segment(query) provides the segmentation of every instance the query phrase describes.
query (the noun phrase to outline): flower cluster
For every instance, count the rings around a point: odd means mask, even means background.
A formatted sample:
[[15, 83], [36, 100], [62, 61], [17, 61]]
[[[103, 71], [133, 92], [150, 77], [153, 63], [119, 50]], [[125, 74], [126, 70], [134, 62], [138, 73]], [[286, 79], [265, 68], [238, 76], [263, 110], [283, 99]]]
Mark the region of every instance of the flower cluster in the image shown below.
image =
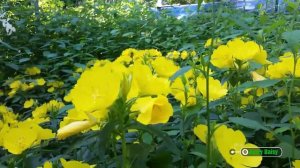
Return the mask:
[[256, 62], [263, 65], [269, 63], [267, 59], [267, 52], [263, 49], [264, 48], [256, 43], [256, 42], [252, 41], [248, 41], [246, 42], [239, 38], [237, 38], [230, 41], [225, 45], [221, 45], [215, 50], [214, 51], [211, 57], [211, 63], [215, 66], [219, 68], [232, 68], [236, 67], [236, 62], [239, 61], [243, 63], [247, 63], [245, 62], [250, 61]]
[[10, 153], [15, 154], [20, 154], [27, 149], [33, 146], [40, 144], [42, 140], [45, 140], [50, 139], [55, 137], [55, 134], [49, 129], [45, 129], [40, 126], [40, 122], [38, 122], [33, 118], [27, 118], [26, 120], [22, 121], [18, 121], [17, 118], [18, 116], [13, 113], [9, 108], [3, 105], [0, 105], [0, 115], [3, 120], [0, 121], [0, 146], [2, 146], [10, 152]]

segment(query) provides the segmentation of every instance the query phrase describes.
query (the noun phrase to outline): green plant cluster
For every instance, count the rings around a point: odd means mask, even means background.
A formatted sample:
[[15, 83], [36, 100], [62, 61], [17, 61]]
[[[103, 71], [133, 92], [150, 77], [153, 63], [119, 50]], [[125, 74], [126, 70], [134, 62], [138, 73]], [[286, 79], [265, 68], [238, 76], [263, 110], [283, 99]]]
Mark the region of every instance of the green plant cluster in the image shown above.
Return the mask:
[[[92, 65], [97, 60], [115, 60], [126, 48], [145, 49], [156, 48], [165, 55], [172, 51], [195, 51], [203, 59], [184, 61], [178, 63], [182, 68], [173, 77], [178, 77], [187, 72], [190, 66], [201, 68], [205, 64], [213, 70], [218, 68], [209, 65], [209, 58], [203, 55], [211, 55], [214, 48], [213, 44], [210, 48], [203, 47], [208, 38], [220, 38], [224, 43], [237, 37], [243, 37], [255, 41], [267, 51], [269, 60], [273, 62], [278, 62], [278, 57], [289, 51], [299, 54], [299, 31], [294, 31], [300, 29], [298, 14], [299, 3], [289, 2], [288, 7], [289, 13], [267, 13], [263, 10], [251, 13], [225, 8], [219, 8], [214, 12], [203, 13], [180, 20], [163, 12], [159, 15], [150, 11], [148, 3], [126, 2], [105, 3], [101, 1], [86, 0], [76, 4], [53, 0], [45, 1], [40, 0], [38, 7], [34, 2], [10, 0], [0, 2], [0, 9], [6, 12], [6, 17], [10, 18], [10, 22], [17, 30], [8, 36], [4, 29], [0, 28], [0, 104], [11, 108], [22, 120], [31, 116], [31, 110], [23, 108], [25, 100], [33, 98], [41, 104], [53, 100], [64, 101], [64, 97], [74, 86], [82, 71]], [[252, 62], [248, 71], [232, 71], [227, 72], [219, 70], [215, 77], [231, 83], [235, 90], [228, 97], [211, 102], [206, 108], [203, 102], [195, 106], [183, 108], [173, 97], [168, 97], [172, 100], [174, 115], [168, 123], [148, 126], [137, 123], [132, 124], [127, 128], [141, 130], [137, 133], [131, 132], [126, 133], [127, 151], [122, 157], [122, 144], [117, 138], [110, 136], [115, 134], [116, 129], [114, 123], [109, 123], [99, 131], [93, 131], [73, 136], [63, 141], [52, 140], [46, 141], [39, 146], [28, 150], [20, 155], [9, 154], [5, 149], [0, 148], [0, 167], [37, 167], [49, 160], [56, 164], [61, 157], [68, 159], [80, 160], [90, 163], [97, 163], [98, 167], [117, 167], [125, 154], [132, 167], [191, 167], [204, 167], [208, 165], [222, 167], [229, 167], [225, 162], [215, 163], [223, 157], [218, 153], [214, 155], [207, 154], [207, 145], [200, 142], [192, 131], [196, 124], [211, 121], [212, 126], [221, 123], [231, 124], [232, 128], [242, 130], [249, 142], [261, 146], [281, 146], [285, 151], [281, 158], [264, 158], [261, 165], [268, 167], [290, 167], [291, 162], [300, 158], [300, 149], [299, 123], [293, 127], [291, 116], [300, 116], [299, 95], [299, 78], [288, 77], [281, 81], [273, 80], [268, 80], [261, 82], [251, 82], [249, 73], [262, 67]], [[48, 82], [63, 81], [59, 87], [52, 86], [38, 87], [29, 91], [19, 92], [11, 97], [7, 96], [12, 82], [18, 80], [22, 80], [29, 83], [36, 80], [24, 72], [27, 68], [34, 66], [41, 69], [39, 76], [44, 78]], [[241, 93], [249, 88], [266, 88], [273, 90], [256, 97], [253, 104], [240, 108]], [[73, 105], [67, 105], [51, 115], [51, 120], [42, 126], [57, 132], [59, 123]], [[285, 89], [290, 94], [280, 97], [276, 97], [280, 89]], [[271, 132], [277, 136], [265, 138], [267, 132]], [[140, 143], [132, 143], [138, 138]], [[209, 157], [213, 164], [207, 163]], [[207, 108], [212, 112], [207, 114]]]

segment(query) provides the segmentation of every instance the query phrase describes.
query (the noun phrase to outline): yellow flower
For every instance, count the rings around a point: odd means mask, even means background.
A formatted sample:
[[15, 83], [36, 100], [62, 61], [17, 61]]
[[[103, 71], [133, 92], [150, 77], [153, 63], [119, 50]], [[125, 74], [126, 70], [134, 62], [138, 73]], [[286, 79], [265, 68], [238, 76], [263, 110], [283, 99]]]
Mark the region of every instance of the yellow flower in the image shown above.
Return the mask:
[[[233, 129], [229, 128], [225, 125], [224, 125], [217, 128], [216, 129], [213, 135], [216, 143], [216, 145], [219, 151], [228, 164], [235, 168], [240, 168], [257, 167], [261, 164], [262, 158], [261, 156], [253, 156], [249, 157], [241, 155], [239, 152], [243, 148], [257, 148], [257, 146], [249, 143], [246, 143], [246, 138], [242, 132], [238, 130], [234, 131]], [[229, 151], [233, 149], [237, 152], [236, 153], [232, 155]], [[223, 138], [225, 137], [232, 137], [230, 138]]]
[[36, 81], [37, 85], [42, 86], [47, 82], [42, 78], [38, 78], [40, 79], [36, 79]]
[[32, 113], [33, 118], [45, 118], [47, 113], [47, 104], [43, 104], [40, 106], [35, 108], [35, 109]]
[[172, 106], [168, 101], [168, 99], [164, 96], [159, 95], [158, 97], [154, 98], [150, 97], [146, 97], [138, 98], [131, 108], [131, 111], [137, 111], [140, 113], [139, 114], [136, 120], [145, 125], [152, 124], [167, 123], [169, 119], [173, 114], [173, 110]]
[[70, 160], [72, 161], [67, 161], [63, 158], [60, 158], [61, 163], [63, 167], [64, 168], [92, 168], [96, 166], [94, 165], [90, 165], [86, 163], [84, 163], [80, 161]]
[[176, 65], [175, 65], [173, 61], [168, 59], [164, 57], [158, 57], [153, 61], [151, 62], [154, 69], [159, 76], [168, 78], [172, 76], [174, 73], [178, 71], [179, 67]]
[[233, 40], [228, 42], [227, 45], [229, 48], [231, 52], [233, 57], [239, 60], [243, 61], [247, 61], [252, 59], [257, 56], [260, 52], [260, 48], [258, 44], [252, 41], [245, 42], [240, 39], [241, 38], [237, 38]]
[[249, 72], [251, 73], [253, 81], [261, 81], [267, 79], [256, 72], [254, 71]]
[[3, 147], [7, 149], [10, 153], [15, 154], [20, 154], [25, 150], [31, 147], [36, 140], [37, 138], [37, 133], [28, 128], [11, 128], [5, 135], [4, 133], [3, 142]]
[[166, 95], [170, 92], [170, 88], [169, 87], [170, 83], [168, 79], [157, 77], [153, 75], [150, 69], [147, 65], [138, 64], [134, 64], [134, 65], [130, 67], [130, 69], [133, 75], [133, 81], [134, 79], [136, 83], [138, 88], [139, 95], [142, 96], [157, 95], [161, 94]]
[[193, 57], [197, 55], [196, 51], [193, 51], [189, 54]]
[[[196, 100], [195, 89], [187, 84], [188, 85], [184, 86], [181, 78], [176, 78], [174, 82], [171, 85], [171, 93], [175, 98], [176, 100], [180, 101], [182, 105], [191, 106], [196, 104]], [[187, 92], [185, 97], [185, 94], [185, 87]], [[187, 102], [186, 99], [186, 95], [187, 97]]]
[[197, 125], [196, 127], [194, 127], [193, 131], [196, 136], [204, 143], [206, 144], [207, 140], [207, 132], [208, 134], [207, 130], [207, 126], [202, 124]]
[[259, 50], [260, 49], [258, 53], [259, 54], [256, 54], [253, 58], [254, 61], [263, 65], [271, 63], [271, 62], [267, 60], [267, 53], [263, 48], [263, 46], [259, 46]]
[[265, 134], [265, 136], [266, 138], [271, 141], [275, 140], [274, 135], [272, 133], [268, 132]]
[[185, 49], [183, 52], [182, 50], [180, 57], [181, 55], [181, 59], [185, 60], [188, 56], [188, 53]]
[[66, 102], [71, 102], [72, 100], [72, 98], [70, 94], [68, 94], [64, 96], [63, 100]]
[[18, 123], [18, 129], [31, 129], [31, 131], [36, 133], [37, 135], [36, 141], [35, 141], [34, 145], [36, 145], [40, 144], [41, 140], [45, 140], [54, 138], [55, 136], [55, 134], [51, 132], [53, 131], [49, 129], [46, 129], [42, 128], [39, 124], [29, 118], [26, 120]]
[[53, 93], [55, 89], [54, 87], [51, 87], [46, 90], [50, 93]]
[[35, 67], [26, 68], [25, 73], [25, 74], [33, 76], [34, 75], [40, 74], [41, 72], [41, 70], [37, 67], [33, 66]]
[[[272, 79], [279, 79], [287, 76], [293, 74], [294, 66], [294, 57], [292, 53], [290, 52], [286, 52], [288, 53], [284, 53], [284, 55], [280, 57], [279, 58], [280, 61], [276, 63], [269, 65], [266, 74]], [[300, 76], [300, 61], [297, 61], [296, 65], [296, 69], [295, 76], [298, 77]]]
[[115, 64], [110, 63], [100, 67], [96, 66], [86, 70], [82, 73], [80, 78], [78, 79], [77, 83], [70, 93], [71, 98], [74, 105], [77, 110], [83, 112], [90, 112], [98, 110], [102, 110], [107, 108], [113, 104], [118, 97], [120, 89], [120, 84], [123, 76], [120, 69], [123, 66], [119, 67], [119, 66], [114, 68]]
[[292, 162], [293, 167], [296, 168], [300, 168], [300, 160], [296, 160]]
[[19, 80], [17, 80], [13, 82], [9, 85], [11, 89], [18, 90], [20, 87], [21, 89], [22, 82]]
[[169, 58], [174, 59], [178, 59], [180, 56], [180, 52], [176, 51], [172, 51], [174, 52], [169, 52], [166, 57]]
[[4, 135], [8, 133], [10, 129], [8, 124], [3, 124], [0, 130], [0, 146], [3, 146], [4, 136]]
[[17, 115], [13, 113], [13, 111], [9, 108], [3, 105], [0, 105], [0, 117], [3, 122], [4, 123], [13, 124], [17, 123]]
[[219, 68], [230, 68], [234, 67], [234, 60], [231, 52], [227, 45], [222, 45], [217, 48], [217, 49], [213, 51], [213, 53], [211, 57], [211, 63], [215, 66]]
[[[216, 38], [215, 40], [214, 38], [214, 42], [213, 46], [217, 46], [221, 44], [222, 42], [220, 38]], [[212, 44], [212, 38], [211, 38], [207, 40], [204, 46], [206, 48], [210, 47]]]
[[29, 108], [33, 106], [34, 102], [34, 100], [32, 99], [28, 100], [27, 99], [24, 103], [24, 108]]
[[[222, 85], [219, 80], [217, 80], [211, 77], [209, 77], [209, 99], [210, 101], [218, 99], [226, 95], [227, 93], [227, 85], [225, 84]], [[197, 80], [197, 87], [201, 94], [205, 97], [206, 97], [206, 89], [207, 91], [206, 84], [206, 79], [203, 77], [199, 77]]]
[[266, 90], [268, 89], [258, 88], [257, 88], [256, 92], [256, 96], [260, 97], [261, 96], [268, 91]]
[[25, 83], [22, 83], [21, 85], [21, 89], [22, 91], [26, 91], [31, 89], [34, 88], [34, 83], [30, 83], [29, 85]]
[[9, 97], [13, 97], [17, 92], [17, 90], [16, 89], [12, 89], [8, 94]]
[[61, 128], [57, 131], [57, 139], [60, 140], [66, 139], [68, 137], [77, 134], [94, 126], [95, 124], [96, 126], [96, 122], [88, 121], [75, 121]]
[[148, 56], [153, 57], [161, 57], [162, 55], [162, 53], [156, 49], [147, 49], [149, 50], [145, 50], [145, 54]]
[[253, 103], [253, 97], [254, 96], [250, 95], [246, 97], [241, 97], [241, 104], [243, 105], [247, 105]]
[[47, 109], [48, 111], [52, 111], [53, 112], [54, 111], [58, 111], [65, 106], [64, 103], [60, 102], [56, 100], [52, 100], [48, 102], [47, 105]]
[[43, 168], [52, 168], [52, 163], [50, 161], [46, 161], [43, 166]]

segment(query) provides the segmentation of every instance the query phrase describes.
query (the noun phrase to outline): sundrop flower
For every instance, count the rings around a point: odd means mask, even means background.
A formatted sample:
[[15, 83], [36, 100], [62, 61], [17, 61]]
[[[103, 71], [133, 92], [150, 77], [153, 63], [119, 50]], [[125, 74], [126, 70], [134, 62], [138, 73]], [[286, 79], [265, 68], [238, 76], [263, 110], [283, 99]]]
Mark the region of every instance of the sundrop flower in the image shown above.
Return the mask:
[[[290, 52], [286, 52], [283, 56], [279, 57], [279, 62], [269, 65], [267, 70], [266, 73], [271, 79], [279, 79], [293, 74], [294, 68], [294, 55]], [[296, 66], [295, 76], [298, 77], [300, 76], [300, 61], [297, 61]]]
[[[262, 158], [262, 156], [250, 156], [252, 157], [243, 156], [240, 152], [242, 148], [257, 148], [257, 146], [253, 144], [249, 143], [246, 143], [246, 138], [243, 133], [239, 130], [234, 131], [233, 129], [229, 128], [225, 125], [220, 125], [222, 126], [216, 126], [215, 129], [216, 129], [213, 134], [211, 139], [222, 156], [228, 164], [235, 168], [242, 168], [257, 167], [261, 164]], [[207, 126], [205, 125], [200, 124], [194, 128], [194, 133], [202, 142], [206, 143], [207, 139]], [[235, 154], [229, 154], [232, 149], [235, 151]], [[223, 138], [225, 137], [232, 137], [230, 138]]]
[[212, 55], [211, 58], [211, 63], [215, 66], [219, 68], [233, 68], [234, 66], [234, 60], [231, 51], [228, 46], [224, 45], [222, 45], [218, 47], [218, 48], [214, 50]]
[[260, 53], [260, 49], [258, 44], [252, 41], [245, 42], [239, 38], [237, 38], [233, 40], [228, 42], [227, 45], [231, 51], [233, 57], [239, 60], [243, 61], [247, 61], [252, 59], [257, 55]]
[[47, 82], [43, 79], [45, 78], [38, 78], [40, 79], [36, 79], [36, 81], [37, 85], [42, 86]]
[[29, 108], [33, 106], [34, 102], [34, 101], [35, 100], [31, 99], [24, 102], [24, 108]]
[[164, 78], [157, 77], [153, 75], [150, 69], [147, 65], [143, 65], [138, 63], [139, 64], [135, 64], [132, 66], [130, 68], [131, 71], [133, 76], [133, 80], [135, 80], [139, 94], [141, 96], [157, 95], [161, 94], [166, 95], [170, 92], [170, 88], [169, 87], [170, 83], [168, 79]]
[[202, 124], [200, 124], [196, 126], [193, 130], [194, 134], [204, 143], [206, 144], [207, 140], [207, 126]]
[[135, 112], [139, 112], [137, 119], [140, 123], [147, 125], [149, 124], [153, 124], [166, 123], [173, 114], [173, 110], [172, 106], [168, 101], [168, 99], [164, 96], [159, 95], [158, 97], [154, 98], [150, 97], [146, 97], [138, 98], [131, 108], [131, 111]]
[[25, 150], [29, 148], [33, 145], [37, 138], [37, 133], [28, 128], [21, 128], [23, 129], [17, 128], [11, 128], [13, 129], [9, 129], [9, 130], [5, 135], [4, 133], [3, 142], [3, 147], [7, 149], [10, 153], [15, 154], [20, 154]]
[[[233, 129], [229, 128], [225, 125], [221, 126], [215, 130], [214, 135], [213, 134], [216, 144], [216, 145], [219, 151], [228, 164], [235, 168], [240, 168], [257, 167], [261, 164], [262, 158], [262, 156], [253, 156], [249, 157], [241, 155], [239, 152], [243, 148], [257, 148], [257, 146], [253, 144], [249, 143], [246, 143], [246, 138], [242, 132], [238, 130], [234, 131]], [[231, 150], [234, 149], [237, 153], [233, 155], [228, 152]], [[232, 137], [230, 138], [223, 138], [225, 137]]]
[[43, 166], [43, 168], [52, 168], [52, 162], [48, 161], [46, 161]]
[[[176, 100], [180, 101], [181, 105], [191, 106], [196, 104], [196, 100], [195, 89], [187, 84], [186, 87], [183, 83], [181, 78], [176, 78], [174, 82], [171, 85], [171, 93], [175, 98]], [[186, 101], [186, 97], [187, 95], [187, 99]], [[188, 93], [185, 93], [186, 92]]]
[[[213, 42], [212, 38], [209, 38], [206, 42], [204, 46], [206, 48], [210, 47], [212, 44], [212, 40]], [[222, 42], [220, 38], [215, 38], [214, 40], [214, 44], [212, 45], [216, 46], [220, 45]]]
[[292, 162], [293, 167], [296, 168], [300, 168], [300, 160], [296, 160]]
[[26, 68], [25, 73], [25, 74], [29, 75], [33, 75], [31, 76], [36, 75], [41, 73], [41, 70], [37, 67], [33, 66], [35, 67]]
[[120, 72], [119, 74], [116, 69], [113, 69], [113, 64], [108, 64], [100, 68], [97, 66], [90, 69], [85, 70], [82, 74], [77, 83], [70, 93], [71, 98], [74, 105], [77, 110], [83, 112], [90, 112], [95, 111], [101, 109], [105, 109], [112, 105], [117, 98], [119, 94], [121, 78]]
[[2, 131], [3, 143], [3, 147], [13, 154], [20, 154], [27, 149], [35, 145], [36, 145], [40, 144], [41, 140], [44, 140], [54, 138], [55, 135], [54, 135], [50, 129], [44, 129], [38, 125], [38, 124], [31, 120], [27, 119], [26, 121], [23, 121], [16, 124], [15, 127], [9, 128], [8, 126], [4, 134]]
[[166, 57], [168, 58], [175, 59], [175, 60], [179, 58], [180, 56], [180, 52], [178, 51], [171, 51], [173, 52], [169, 52]]
[[[227, 85], [225, 84], [222, 85], [221, 82], [211, 77], [209, 77], [209, 100], [212, 101], [220, 98], [226, 95], [228, 91], [227, 89]], [[206, 85], [206, 78], [202, 77], [199, 77], [197, 80], [197, 87], [201, 94], [205, 97], [207, 96], [206, 91], [207, 90]]]
[[185, 49], [184, 51], [182, 51], [180, 56], [182, 60], [184, 60], [188, 57], [188, 53]]
[[168, 78], [172, 76], [179, 68], [177, 65], [175, 65], [173, 61], [168, 59], [164, 57], [159, 57], [157, 58], [153, 61], [151, 63], [154, 69], [159, 76]]
[[264, 47], [260, 45], [259, 47], [259, 51], [258, 54], [256, 54], [253, 58], [254, 61], [263, 65], [268, 64], [272, 63], [271, 62], [267, 60], [267, 52], [262, 48]]
[[67, 161], [63, 158], [60, 159], [60, 160], [63, 167], [64, 168], [92, 168], [96, 166], [94, 165], [90, 165], [86, 163], [84, 163], [80, 161], [73, 160]]

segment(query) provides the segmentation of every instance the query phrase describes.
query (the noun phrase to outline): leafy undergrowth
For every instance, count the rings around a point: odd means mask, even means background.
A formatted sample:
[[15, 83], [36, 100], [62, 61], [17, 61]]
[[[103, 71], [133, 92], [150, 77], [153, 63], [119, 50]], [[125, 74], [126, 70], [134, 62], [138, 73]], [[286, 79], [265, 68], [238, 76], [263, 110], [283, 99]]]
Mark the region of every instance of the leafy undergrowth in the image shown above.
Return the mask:
[[[300, 128], [299, 83], [300, 71], [299, 52], [300, 34], [296, 15], [282, 14], [267, 15], [262, 11], [258, 13], [248, 13], [221, 8], [215, 13], [209, 13], [180, 20], [164, 15], [159, 17], [148, 11], [146, 6], [130, 3], [117, 3], [111, 6], [100, 5], [96, 8], [87, 9], [82, 6], [62, 9], [62, 4], [52, 2], [52, 6], [41, 4], [43, 10], [38, 21], [34, 18], [32, 6], [13, 2], [16, 8], [6, 8], [7, 13], [16, 29], [11, 35], [4, 35], [1, 41], [3, 57], [0, 57], [0, 119], [0, 167], [166, 167], [300, 167]], [[243, 148], [257, 148], [259, 147], [280, 147], [283, 153], [278, 157], [244, 156], [240, 153]]]

